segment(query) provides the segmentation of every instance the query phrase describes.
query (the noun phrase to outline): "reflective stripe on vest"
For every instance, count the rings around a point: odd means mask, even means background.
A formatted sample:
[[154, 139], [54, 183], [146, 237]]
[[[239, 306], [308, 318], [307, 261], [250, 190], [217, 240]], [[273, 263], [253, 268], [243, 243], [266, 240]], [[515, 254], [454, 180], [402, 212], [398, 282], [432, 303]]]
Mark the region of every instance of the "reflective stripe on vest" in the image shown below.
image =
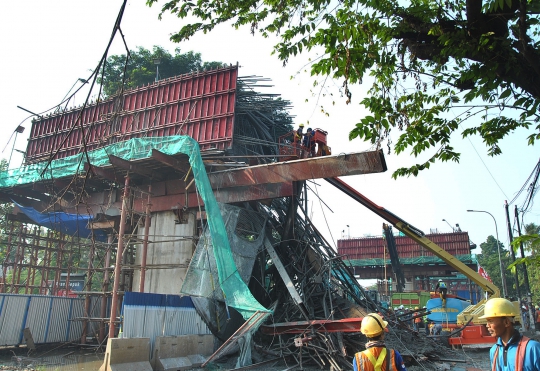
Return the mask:
[[[378, 348], [382, 349], [379, 355], [378, 360], [375, 360], [376, 353], [374, 354], [368, 349], [362, 352], [355, 353], [355, 360], [358, 371], [375, 371], [377, 362], [379, 360], [381, 360], [381, 364], [379, 365], [379, 369], [382, 369], [384, 365], [384, 371], [398, 371], [395, 365], [395, 353], [392, 349], [387, 350], [384, 348]], [[386, 353], [386, 357], [381, 357], [381, 355], [384, 351]], [[386, 358], [386, 364], [383, 362]], [[378, 349], [376, 348], [369, 348], [372, 349]], [[373, 360], [369, 358], [371, 356]]]
[[375, 371], [382, 371], [381, 367], [386, 357], [387, 353], [387, 349], [383, 347], [383, 349], [376, 360], [372, 353], [368, 350], [364, 351], [364, 354], [369, 358], [370, 362], [374, 365]]
[[[518, 343], [515, 358], [515, 371], [523, 371], [523, 366], [525, 354], [526, 347], [528, 342], [531, 339], [525, 336], [522, 336]], [[499, 346], [495, 349], [492, 366], [492, 371], [497, 371], [497, 363], [499, 351]]]

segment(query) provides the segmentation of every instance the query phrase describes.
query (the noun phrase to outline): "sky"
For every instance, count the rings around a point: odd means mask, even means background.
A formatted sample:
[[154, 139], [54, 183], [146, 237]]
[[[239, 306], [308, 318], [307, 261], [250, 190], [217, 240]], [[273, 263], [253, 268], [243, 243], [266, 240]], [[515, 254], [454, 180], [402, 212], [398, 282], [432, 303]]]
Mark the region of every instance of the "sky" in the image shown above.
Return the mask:
[[[30, 125], [29, 114], [16, 106], [39, 113], [57, 105], [79, 78], [87, 78], [105, 52], [122, 0], [53, 0], [20, 0], [0, 3], [0, 42], [4, 56], [0, 61], [0, 119], [3, 133], [0, 137], [1, 157], [8, 159], [13, 148], [24, 152]], [[412, 165], [426, 159], [417, 159], [408, 153], [385, 153], [388, 171], [384, 173], [343, 177], [342, 179], [376, 203], [427, 233], [434, 229], [441, 233], [453, 231], [443, 219], [453, 226], [458, 223], [463, 231], [467, 231], [472, 241], [478, 245], [498, 231], [499, 240], [508, 246], [504, 201], [510, 201], [525, 183], [539, 159], [538, 147], [527, 146], [527, 132], [522, 129], [500, 143], [504, 155], [491, 158], [480, 138], [462, 139], [458, 133], [453, 136], [456, 150], [462, 152], [460, 163], [438, 163], [415, 177], [392, 179], [391, 174], [399, 167]], [[368, 86], [353, 86], [352, 104], [346, 105], [339, 91], [340, 81], [329, 82], [334, 87], [323, 91], [324, 96], [313, 95], [313, 81], [308, 72], [308, 56], [293, 58], [286, 66], [270, 53], [277, 39], [263, 39], [260, 35], [252, 36], [247, 28], [236, 30], [226, 24], [207, 34], [198, 35], [181, 44], [171, 43], [169, 36], [180, 29], [182, 20], [167, 14], [158, 21], [159, 6], [147, 7], [144, 0], [129, 0], [121, 26], [128, 48], [161, 46], [172, 52], [178, 47], [183, 52], [192, 51], [201, 53], [203, 61], [218, 61], [240, 65], [240, 76], [259, 76], [271, 79], [273, 86], [259, 89], [265, 93], [277, 93], [291, 102], [295, 125], [301, 123], [328, 131], [328, 142], [334, 154], [366, 151], [374, 148], [360, 140], [348, 141], [348, 133], [367, 112], [359, 104]], [[328, 207], [322, 206], [315, 195], [309, 195], [310, 212], [315, 225], [333, 246], [339, 238], [381, 235], [383, 220], [321, 180], [308, 183]], [[525, 223], [539, 223], [540, 210], [536, 204], [525, 217]], [[121, 39], [117, 34], [109, 54], [121, 54], [125, 52]], [[22, 121], [27, 130], [14, 141], [10, 136]], [[23, 158], [15, 150], [10, 167], [19, 167]], [[495, 217], [496, 225], [490, 215], [483, 213], [467, 213], [468, 209], [487, 211]], [[75, 105], [81, 105], [87, 93], [76, 95]], [[523, 202], [523, 195], [517, 202], [518, 208]], [[514, 208], [512, 203], [510, 210], [512, 216]]]

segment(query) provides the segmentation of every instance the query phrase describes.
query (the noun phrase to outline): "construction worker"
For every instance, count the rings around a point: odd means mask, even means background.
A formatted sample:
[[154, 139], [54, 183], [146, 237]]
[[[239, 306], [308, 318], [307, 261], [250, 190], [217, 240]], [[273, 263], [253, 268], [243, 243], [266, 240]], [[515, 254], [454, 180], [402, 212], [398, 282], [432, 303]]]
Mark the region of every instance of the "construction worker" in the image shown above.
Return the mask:
[[301, 143], [304, 134], [303, 133], [304, 124], [302, 123], [300, 123], [298, 128], [295, 133], [294, 142]]
[[388, 331], [387, 327], [388, 323], [377, 313], [370, 313], [362, 319], [360, 331], [367, 337], [368, 341], [365, 345], [367, 349], [354, 355], [353, 366], [354, 371], [379, 371], [383, 370], [392, 371], [407, 371], [400, 353], [396, 350], [386, 348], [384, 341], [385, 332]]
[[422, 323], [422, 316], [420, 316], [419, 309], [419, 307], [415, 307], [414, 317], [416, 317], [413, 320], [413, 328], [415, 331], [419, 331], [419, 329]]
[[442, 279], [439, 279], [437, 284], [435, 288], [435, 291], [439, 291], [441, 298], [443, 302], [443, 306], [445, 306], [446, 301], [447, 289], [445, 282], [444, 283]]
[[529, 318], [529, 310], [527, 300], [527, 298], [523, 298], [522, 300], [521, 313], [521, 321], [522, 329], [525, 331], [529, 331], [530, 327]]
[[426, 316], [425, 314], [424, 319], [425, 334], [426, 336], [430, 335], [430, 319], [429, 321], [427, 314]]
[[308, 128], [306, 133], [304, 134], [304, 138], [302, 144], [305, 149], [307, 156], [305, 157], [314, 157], [315, 155], [315, 144], [314, 137], [313, 139], [314, 134], [313, 130], [310, 128]]
[[441, 335], [442, 331], [442, 324], [438, 323], [436, 325], [434, 322], [430, 330], [431, 335]]
[[502, 298], [492, 298], [486, 302], [484, 309], [484, 315], [478, 318], [486, 319], [488, 331], [492, 337], [498, 337], [496, 344], [492, 346], [490, 352], [491, 370], [496, 371], [540, 371], [540, 343], [521, 335], [517, 329], [514, 329], [514, 317], [519, 314], [515, 307], [509, 300]]

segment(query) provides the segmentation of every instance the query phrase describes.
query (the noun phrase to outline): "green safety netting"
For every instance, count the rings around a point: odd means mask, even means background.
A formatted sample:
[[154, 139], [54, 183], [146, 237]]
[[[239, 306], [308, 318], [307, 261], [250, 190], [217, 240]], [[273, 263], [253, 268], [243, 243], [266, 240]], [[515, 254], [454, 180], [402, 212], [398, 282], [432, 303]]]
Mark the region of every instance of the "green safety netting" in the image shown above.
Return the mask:
[[[113, 155], [128, 160], [134, 160], [147, 158], [151, 156], [151, 150], [156, 149], [167, 154], [171, 154], [183, 153], [180, 149], [182, 145], [181, 136], [171, 136], [167, 137], [136, 138], [110, 145], [97, 150], [89, 151], [88, 156], [92, 164], [96, 166], [107, 166], [111, 165], [107, 155]], [[16, 169], [11, 169], [0, 173], [0, 188], [4, 188], [24, 184], [51, 179], [56, 179], [64, 177], [72, 176], [83, 170], [81, 164], [86, 161], [86, 155], [82, 152], [81, 154], [55, 160], [47, 167], [47, 161], [29, 165]], [[44, 168], [48, 169], [43, 173]]]
[[[423, 264], [446, 264], [443, 260], [435, 256], [421, 256], [423, 257], [403, 258], [398, 259], [402, 265]], [[345, 260], [352, 266], [379, 266], [390, 265], [390, 260], [388, 259], [385, 260], [381, 258], [375, 258], [371, 259], [353, 259]], [[470, 254], [465, 254], [463, 255], [454, 255], [458, 260], [466, 264], [476, 264], [475, 258]]]
[[[167, 137], [136, 138], [108, 146], [88, 153], [91, 163], [97, 166], [110, 166], [108, 155], [113, 155], [126, 160], [135, 160], [151, 157], [152, 148], [169, 155], [182, 153], [188, 156], [195, 180], [196, 187], [204, 203], [207, 216], [208, 225], [212, 239], [212, 246], [217, 265], [218, 275], [220, 285], [228, 304], [236, 309], [247, 319], [257, 312], [271, 313], [271, 311], [263, 307], [252, 295], [247, 286], [241, 278], [234, 262], [221, 213], [209, 181], [200, 153], [199, 145], [193, 138], [186, 136], [171, 136]], [[82, 154], [52, 161], [42, 177], [41, 174], [46, 167], [46, 162], [34, 164], [0, 173], [0, 189], [47, 179], [71, 176], [82, 170], [81, 163], [86, 160], [86, 155]]]

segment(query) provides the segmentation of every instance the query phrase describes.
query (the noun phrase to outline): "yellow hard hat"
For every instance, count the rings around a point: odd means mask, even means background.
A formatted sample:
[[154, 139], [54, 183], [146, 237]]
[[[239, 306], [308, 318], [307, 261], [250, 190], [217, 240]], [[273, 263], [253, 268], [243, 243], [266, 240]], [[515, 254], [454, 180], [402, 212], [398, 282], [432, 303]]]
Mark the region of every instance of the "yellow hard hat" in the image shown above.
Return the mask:
[[415, 307], [415, 310], [419, 310], [419, 307]]
[[497, 317], [513, 317], [517, 315], [514, 305], [509, 300], [502, 298], [492, 298], [487, 301], [484, 307], [484, 315], [480, 317], [481, 319]]
[[300, 122], [299, 127], [304, 127], [304, 125], [305, 124], [301, 123]]
[[368, 337], [373, 337], [377, 336], [383, 332], [387, 328], [388, 322], [383, 320], [379, 314], [375, 313], [370, 313], [362, 319], [360, 331]]

